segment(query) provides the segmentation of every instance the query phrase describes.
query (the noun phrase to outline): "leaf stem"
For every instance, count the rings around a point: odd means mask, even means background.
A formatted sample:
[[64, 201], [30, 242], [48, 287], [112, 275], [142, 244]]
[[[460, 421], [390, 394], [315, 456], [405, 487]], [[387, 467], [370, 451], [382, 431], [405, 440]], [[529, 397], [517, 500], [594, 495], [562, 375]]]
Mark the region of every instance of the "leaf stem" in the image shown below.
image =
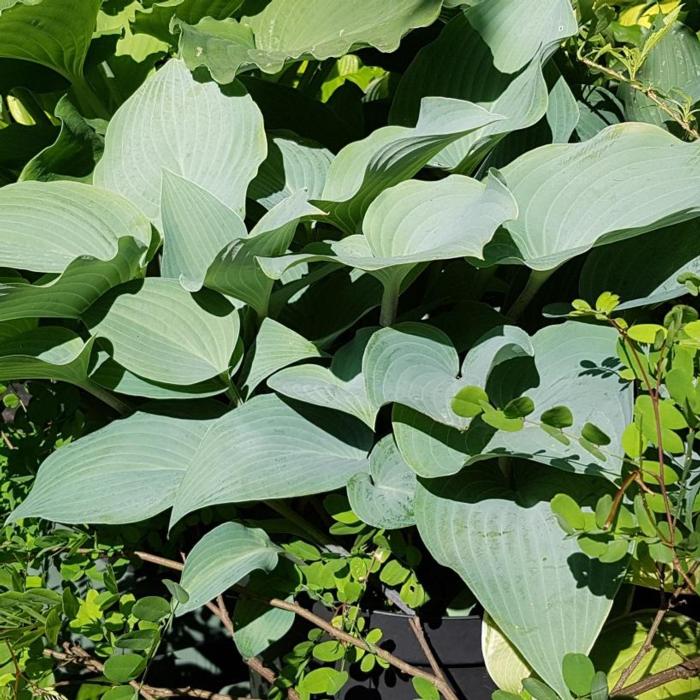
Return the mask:
[[132, 412], [132, 408], [126, 403], [109, 391], [98, 385], [89, 381], [82, 382], [77, 386], [109, 406], [122, 416], [126, 416]]
[[401, 280], [397, 282], [393, 277], [385, 282], [383, 279], [383, 291], [381, 305], [379, 322], [382, 327], [391, 326], [395, 320], [398, 308], [401, 284]]
[[554, 272], [556, 268], [548, 270], [532, 270], [524, 288], [506, 313], [507, 317], [514, 321], [517, 321], [544, 284]]
[[264, 500], [263, 503], [271, 509], [299, 528], [308, 535], [310, 539], [323, 546], [333, 545], [333, 541], [331, 537], [323, 532], [308, 521], [301, 515], [294, 510], [286, 501], [278, 499], [279, 500]]

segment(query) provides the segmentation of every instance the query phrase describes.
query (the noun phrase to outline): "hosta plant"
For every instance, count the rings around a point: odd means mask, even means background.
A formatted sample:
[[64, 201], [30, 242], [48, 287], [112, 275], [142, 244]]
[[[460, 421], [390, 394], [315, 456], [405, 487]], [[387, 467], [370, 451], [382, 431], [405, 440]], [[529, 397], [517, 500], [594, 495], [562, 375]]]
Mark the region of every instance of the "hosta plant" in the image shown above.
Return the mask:
[[[0, 0], [0, 378], [4, 405], [1, 460], [5, 542], [0, 553], [0, 692], [8, 697], [251, 697], [352, 697], [354, 684], [398, 686], [407, 698], [471, 698], [433, 648], [432, 621], [456, 616], [480, 625], [482, 657], [496, 700], [605, 700], [609, 697], [694, 698], [700, 690], [700, 647], [696, 603], [700, 554], [699, 374], [700, 142], [694, 107], [700, 96], [700, 9], [696, 3], [589, 0], [395, 0], [391, 1], [266, 0]], [[182, 662], [182, 644], [204, 645], [224, 630], [253, 681], [221, 667], [206, 690], [162, 670]], [[423, 662], [406, 659], [380, 623], [383, 613], [398, 613]]]

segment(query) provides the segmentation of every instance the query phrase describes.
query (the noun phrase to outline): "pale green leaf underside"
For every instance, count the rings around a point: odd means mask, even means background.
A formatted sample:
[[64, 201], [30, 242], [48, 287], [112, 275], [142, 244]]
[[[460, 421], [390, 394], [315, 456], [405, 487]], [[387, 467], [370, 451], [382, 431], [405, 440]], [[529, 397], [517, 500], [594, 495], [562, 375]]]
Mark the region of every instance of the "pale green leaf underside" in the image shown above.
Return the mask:
[[406, 464], [396, 446], [393, 437], [390, 435], [383, 438], [374, 448], [370, 456], [369, 471], [358, 473], [348, 481], [347, 492], [352, 511], [363, 521], [373, 527], [384, 529], [395, 529], [409, 527], [415, 524], [413, 511], [416, 488], [416, 475]]
[[43, 326], [15, 336], [0, 343], [0, 382], [28, 379], [49, 379], [59, 381], [65, 381], [78, 385], [86, 383], [93, 340], [86, 342], [71, 330], [60, 327]]
[[214, 79], [222, 83], [230, 83], [240, 71], [258, 67], [266, 73], [277, 73], [288, 60], [296, 60], [306, 57], [323, 60], [344, 55], [354, 47], [373, 46], [388, 53], [396, 49], [403, 35], [412, 29], [429, 25], [437, 18], [441, 3], [437, 0], [394, 0], [382, 10], [379, 22], [376, 3], [372, 0], [357, 0], [351, 4], [326, 0], [272, 0], [258, 15], [243, 18], [240, 23], [231, 19], [219, 21], [206, 17], [194, 26], [183, 23], [178, 24], [181, 31], [180, 50], [189, 68], [205, 65]]
[[180, 616], [194, 610], [212, 600], [255, 570], [260, 569], [269, 572], [276, 566], [279, 551], [263, 530], [250, 528], [234, 522], [228, 522], [217, 527], [200, 539], [187, 556], [180, 583], [189, 595], [189, 600], [177, 608], [176, 615]]
[[147, 249], [151, 239], [150, 224], [134, 206], [118, 195], [90, 185], [64, 181], [44, 183], [31, 181], [12, 184], [0, 189], [0, 266], [50, 273], [62, 273], [70, 263], [82, 256], [108, 261], [116, 255], [120, 238], [131, 237]]
[[226, 415], [212, 428], [181, 485], [173, 507], [171, 522], [175, 523], [191, 511], [213, 504], [293, 497], [323, 492], [343, 486], [353, 474], [366, 469], [368, 452], [371, 446], [372, 433], [357, 420], [337, 413], [285, 403], [275, 396], [269, 394], [256, 397]]
[[135, 374], [150, 380], [170, 384], [192, 384], [212, 378], [226, 371], [237, 341], [239, 328], [238, 314], [228, 302], [217, 294], [204, 290], [195, 296], [184, 290], [177, 281], [149, 277], [142, 281], [131, 283], [102, 298], [87, 311], [84, 319], [92, 335], [110, 341], [112, 358]]
[[575, 492], [578, 501], [590, 493], [599, 494], [599, 485], [579, 476], [575, 481], [568, 475], [535, 467], [516, 471], [516, 491], [505, 488], [497, 466], [491, 463], [471, 468], [456, 476], [422, 483], [417, 489], [416, 516], [420, 533], [428, 549], [439, 562], [457, 571], [496, 623], [539, 675], [565, 698], [572, 698], [561, 676], [561, 660], [569, 652], [588, 654], [608, 615], [621, 578], [621, 566], [601, 564], [583, 554], [574, 539], [567, 538], [552, 513], [549, 500], [558, 492]]
[[637, 123], [626, 123], [608, 127], [585, 143], [546, 145], [525, 154], [501, 170], [506, 182], [518, 202], [520, 213], [516, 219], [505, 224], [512, 238], [515, 250], [505, 258], [537, 270], [549, 270], [597, 245], [630, 237], [696, 216], [700, 210], [700, 144], [683, 142], [658, 127]]
[[94, 179], [96, 184], [123, 195], [133, 203], [160, 229], [161, 225], [160, 205], [162, 172], [166, 169], [191, 181], [218, 197], [224, 204], [239, 213], [243, 213], [247, 189], [267, 151], [262, 115], [249, 95], [224, 96], [215, 84], [197, 82], [181, 60], [172, 59], [165, 66], [149, 77], [119, 109], [111, 120], [107, 129], [104, 153], [95, 170]]
[[25, 281], [13, 281], [0, 284], [0, 321], [27, 317], [38, 318], [80, 318], [84, 312], [104, 294], [112, 288], [141, 276], [143, 272], [144, 246], [130, 237], [124, 237], [117, 242], [117, 253], [112, 259], [104, 261], [84, 256], [78, 257], [66, 267], [62, 274], [42, 277], [33, 284]]

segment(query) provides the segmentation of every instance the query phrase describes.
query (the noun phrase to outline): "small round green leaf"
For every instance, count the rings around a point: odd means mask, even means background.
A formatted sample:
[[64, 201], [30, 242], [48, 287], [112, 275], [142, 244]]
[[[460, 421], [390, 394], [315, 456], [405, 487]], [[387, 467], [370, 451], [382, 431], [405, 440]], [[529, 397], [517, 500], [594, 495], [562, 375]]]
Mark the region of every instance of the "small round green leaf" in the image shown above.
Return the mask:
[[145, 659], [141, 656], [137, 654], [124, 654], [122, 655], [114, 655], [107, 659], [104, 666], [104, 674], [107, 679], [115, 683], [125, 683], [136, 678], [145, 666]]
[[169, 615], [171, 611], [170, 603], [164, 598], [157, 596], [146, 596], [135, 603], [132, 609], [132, 614], [139, 619], [153, 622], [157, 622], [163, 619]]
[[144, 629], [142, 630], [135, 630], [122, 635], [118, 637], [114, 644], [117, 648], [137, 650], [138, 651], [145, 651], [151, 648], [158, 635], [157, 630], [151, 629]]
[[553, 512], [557, 517], [560, 523], [567, 532], [572, 533], [577, 530], [582, 530], [585, 526], [585, 520], [584, 515], [580, 507], [572, 497], [566, 494], [560, 493], [555, 496], [551, 502], [551, 507]]
[[573, 425], [574, 420], [571, 410], [565, 406], [555, 406], [543, 412], [540, 418], [541, 422], [551, 427], [560, 429], [567, 428]]
[[572, 692], [576, 695], [584, 696], [590, 692], [595, 673], [594, 665], [586, 655], [578, 653], [569, 653], [564, 656], [562, 664], [562, 669], [564, 681]]
[[477, 416], [483, 411], [482, 403], [488, 402], [488, 395], [483, 389], [477, 386], [466, 386], [459, 390], [452, 401], [452, 408], [455, 413], [461, 417], [470, 418]]
[[507, 418], [512, 419], [525, 417], [535, 411], [535, 405], [533, 400], [527, 396], [523, 396], [512, 400], [504, 407], [503, 412]]
[[593, 423], [586, 422], [582, 429], [582, 437], [597, 446], [602, 446], [610, 444], [611, 438]]
[[138, 694], [136, 690], [128, 685], [123, 686], [117, 686], [110, 689], [102, 696], [102, 700], [136, 700]]

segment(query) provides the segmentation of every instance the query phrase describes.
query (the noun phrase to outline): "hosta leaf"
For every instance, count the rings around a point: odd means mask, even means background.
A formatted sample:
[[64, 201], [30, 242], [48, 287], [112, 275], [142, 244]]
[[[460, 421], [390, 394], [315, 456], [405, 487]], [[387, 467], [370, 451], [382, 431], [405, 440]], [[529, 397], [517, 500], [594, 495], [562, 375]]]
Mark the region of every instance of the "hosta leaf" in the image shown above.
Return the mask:
[[252, 354], [249, 367], [246, 376], [245, 384], [249, 392], [253, 392], [262, 381], [278, 370], [299, 361], [320, 356], [320, 352], [315, 345], [298, 334], [274, 320], [266, 318], [262, 323], [255, 340], [255, 344], [251, 349]]
[[300, 221], [310, 217], [322, 216], [323, 212], [308, 203], [305, 191], [298, 191], [272, 208], [261, 218], [247, 237], [236, 239], [219, 252], [208, 269], [205, 281], [205, 285], [226, 295], [232, 296], [250, 305], [261, 317], [267, 315], [269, 299], [274, 282], [260, 267], [259, 258], [269, 256], [276, 256], [286, 251], [292, 240]]
[[[535, 270], [549, 270], [594, 246], [626, 238], [692, 218], [700, 211], [700, 172], [696, 166], [700, 147], [697, 143], [685, 143], [655, 126], [633, 123], [610, 126], [585, 143], [548, 145], [529, 152], [501, 170], [506, 182], [517, 200], [520, 210], [518, 218], [505, 224], [514, 244], [511, 255], [496, 254], [498, 258], [520, 262]], [[636, 206], [642, 200], [647, 206]]]
[[431, 159], [431, 164], [443, 168], [468, 172], [505, 134], [534, 125], [545, 113], [548, 104], [547, 86], [542, 73], [541, 63], [545, 56], [537, 56], [525, 70], [515, 77], [499, 71], [493, 64], [493, 57], [488, 46], [470, 24], [465, 13], [460, 12], [448, 22], [437, 39], [420, 50], [400, 80], [391, 108], [390, 122], [407, 126], [415, 124], [422, 98], [433, 95], [468, 100], [503, 118], [484, 126], [448, 145]]
[[161, 276], [179, 280], [187, 291], [198, 291], [202, 287], [208, 268], [219, 252], [232, 241], [247, 236], [245, 224], [239, 215], [206, 190], [185, 178], [164, 169], [162, 177], [161, 206], [162, 226], [164, 240]]
[[[513, 454], [564, 469], [615, 476], [620, 474], [622, 456], [617, 447], [632, 412], [630, 389], [620, 384], [614, 371], [618, 363], [614, 355], [616, 332], [612, 329], [571, 322], [542, 329], [530, 339], [519, 329], [501, 329], [488, 334], [468, 352], [460, 372], [457, 355], [448, 338], [426, 324], [400, 324], [375, 334], [365, 353], [364, 370], [369, 395], [379, 403], [392, 402], [398, 404], [393, 416], [396, 440], [405, 460], [421, 476], [431, 477], [456, 473], [466, 464], [490, 454]], [[484, 386], [490, 399], [498, 407], [504, 407], [519, 395], [526, 394], [535, 405], [535, 411], [526, 417], [523, 427], [517, 432], [495, 432], [479, 418], [470, 420], [457, 417], [450, 403], [461, 387]], [[563, 404], [573, 413], [573, 426], [563, 435], [544, 431], [540, 418], [545, 412]], [[597, 425], [612, 440], [612, 447], [594, 453], [583, 449], [577, 440], [587, 422]]]
[[176, 615], [180, 616], [205, 604], [238, 582], [253, 571], [259, 569], [272, 572], [277, 563], [279, 548], [274, 545], [263, 530], [250, 528], [234, 522], [228, 522], [217, 527], [205, 535], [192, 549], [187, 556], [181, 578], [180, 585], [189, 593], [189, 600], [177, 608]]
[[222, 503], [293, 497], [323, 492], [343, 486], [352, 475], [367, 468], [366, 456], [371, 446], [372, 433], [357, 420], [339, 414], [285, 403], [272, 394], [255, 397], [226, 415], [212, 428], [182, 483], [174, 504], [171, 521], [175, 523], [188, 513], [205, 506]]
[[32, 284], [23, 280], [0, 283], [0, 321], [25, 317], [78, 318], [109, 289], [143, 275], [144, 245], [128, 236], [118, 240], [116, 256], [105, 261], [85, 256], [78, 257], [68, 265], [62, 274], [44, 276]]
[[473, 467], [455, 476], [419, 484], [416, 503], [416, 518], [423, 541], [437, 561], [457, 571], [495, 622], [536, 672], [564, 698], [572, 698], [562, 678], [561, 660], [569, 652], [588, 654], [606, 619], [624, 572], [624, 566], [604, 565], [585, 556], [576, 543], [563, 532], [551, 510], [549, 501], [558, 492], [569, 492], [579, 502], [585, 502], [600, 491], [600, 481], [524, 465], [515, 471], [517, 488], [510, 490], [493, 464]]
[[[251, 658], [264, 652], [270, 645], [279, 640], [289, 631], [295, 619], [295, 614], [290, 611], [272, 608], [264, 602], [247, 596], [240, 596], [234, 607], [232, 618], [234, 629], [234, 644], [243, 658]], [[289, 559], [280, 558], [276, 567], [272, 572], [253, 571], [247, 582], [246, 587], [263, 596], [290, 600], [300, 581], [300, 575]]]
[[62, 96], [53, 111], [54, 116], [61, 120], [61, 128], [56, 140], [41, 151], [25, 164], [18, 179], [48, 181], [60, 179], [66, 176], [81, 178], [87, 178], [92, 172], [96, 162], [102, 154], [104, 139], [96, 130], [93, 124], [87, 121], [70, 101], [67, 96]]
[[43, 326], [15, 336], [0, 343], [0, 382], [25, 379], [47, 379], [70, 382], [79, 386], [86, 383], [93, 340], [86, 342], [71, 330], [60, 327]]
[[165, 42], [175, 43], [176, 39], [170, 31], [172, 18], [175, 17], [189, 24], [194, 24], [204, 17], [212, 17], [216, 19], [223, 19], [232, 15], [242, 4], [244, 0], [161, 0], [157, 2], [149, 3], [151, 7], [139, 8], [136, 13], [132, 26], [135, 33], [143, 33], [151, 35]]
[[107, 127], [104, 155], [95, 169], [94, 180], [96, 184], [123, 195], [141, 209], [157, 227], [161, 226], [160, 204], [162, 172], [166, 169], [191, 181], [218, 197], [222, 203], [239, 213], [243, 213], [246, 190], [267, 152], [261, 113], [248, 95], [224, 96], [216, 85], [196, 82], [182, 61], [173, 59], [149, 78], [119, 109]]
[[415, 523], [413, 512], [416, 484], [416, 475], [403, 460], [394, 442], [394, 438], [390, 435], [383, 438], [373, 449], [369, 461], [369, 472], [361, 472], [351, 478], [347, 486], [347, 492], [352, 510], [361, 520], [373, 527], [384, 529], [394, 529], [409, 527]]
[[78, 257], [87, 256], [101, 260], [109, 260], [116, 255], [120, 238], [129, 236], [146, 248], [150, 245], [151, 235], [149, 222], [129, 202], [115, 194], [86, 184], [63, 182], [22, 182], [0, 188], [0, 266], [58, 274]]
[[564, 77], [560, 75], [550, 92], [546, 116], [551, 130], [553, 143], [567, 143], [578, 124], [580, 113], [577, 101]]
[[[648, 55], [637, 75], [637, 79], [644, 85], [652, 85], [659, 94], [667, 95], [675, 99], [681, 99], [683, 94], [688, 95], [692, 105], [700, 98], [700, 84], [697, 79], [700, 72], [700, 43], [694, 32], [680, 22], [676, 22], [669, 32], [655, 45]], [[619, 95], [625, 104], [625, 113], [629, 121], [641, 121], [663, 126], [666, 121], [670, 121], [670, 117], [642, 92], [627, 86], [623, 83], [618, 87]]]
[[491, 0], [478, 3], [469, 12], [468, 16], [471, 23], [491, 49], [496, 67], [504, 73], [514, 73], [531, 61], [543, 47], [556, 43], [576, 33], [578, 27], [575, 14], [570, 0], [535, 0], [526, 6], [517, 0]]
[[330, 0], [271, 0], [258, 15], [244, 17], [241, 21], [204, 19], [194, 26], [178, 23], [181, 31], [180, 50], [190, 69], [205, 64], [215, 80], [225, 84], [231, 82], [240, 71], [258, 67], [264, 72], [275, 73], [282, 69], [286, 61], [313, 58], [320, 60], [344, 55], [354, 47], [373, 46], [382, 51], [389, 52], [396, 50], [403, 35], [413, 28], [429, 25], [437, 18], [441, 4], [439, 0], [395, 0], [383, 10], [381, 20], [377, 22], [377, 8], [373, 0], [359, 0], [352, 5], [339, 4]]
[[186, 419], [176, 414], [141, 412], [122, 420], [115, 421], [103, 428], [57, 450], [42, 463], [30, 494], [10, 516], [13, 521], [28, 517], [38, 517], [64, 523], [97, 523], [120, 524], [144, 520], [171, 506], [178, 486], [189, 463], [195, 455], [216, 414], [210, 407], [189, 405]]
[[315, 203], [329, 213], [330, 220], [348, 233], [359, 233], [363, 217], [372, 201], [384, 190], [412, 177], [448, 144], [473, 131], [503, 119], [502, 115], [490, 112], [479, 106], [463, 100], [435, 97], [423, 98], [415, 127], [386, 126], [376, 130], [364, 139], [350, 144], [341, 150], [331, 163], [322, 195]]
[[625, 240], [591, 251], [583, 267], [579, 283], [581, 298], [594, 299], [602, 292], [613, 289], [621, 298], [619, 310], [660, 303], [684, 295], [687, 291], [684, 285], [678, 282], [678, 277], [684, 272], [700, 273], [700, 220], [695, 219], [652, 232], [635, 239]]
[[407, 322], [377, 331], [371, 338], [364, 353], [363, 371], [368, 397], [373, 404], [379, 406], [389, 403], [398, 403], [412, 408], [429, 416], [434, 420], [455, 427], [465, 427], [468, 422], [455, 414], [452, 408], [452, 399], [463, 384], [457, 379], [460, 369], [458, 356], [449, 337], [439, 330], [426, 324]]
[[92, 335], [110, 341], [112, 358], [125, 368], [146, 379], [171, 384], [192, 384], [212, 378], [226, 371], [236, 344], [239, 329], [238, 314], [228, 301], [206, 289], [194, 296], [183, 289], [177, 281], [158, 278], [147, 278], [115, 289], [113, 293], [103, 297], [87, 311], [84, 319]]
[[276, 278], [292, 266], [319, 260], [337, 262], [375, 274], [385, 286], [399, 288], [406, 275], [419, 263], [468, 256], [481, 257], [483, 248], [503, 221], [517, 216], [517, 210], [511, 195], [496, 174], [491, 174], [484, 183], [459, 175], [454, 175], [436, 182], [410, 181], [399, 184], [382, 192], [369, 207], [363, 222], [364, 235], [353, 235], [329, 244], [329, 254], [296, 254], [277, 259], [261, 259], [260, 264], [269, 275]]
[[70, 80], [81, 80], [84, 60], [91, 41], [101, 0], [82, 0], [78, 5], [72, 0], [43, 0], [43, 2], [21, 3], [5, 8], [0, 3], [0, 56], [34, 62], [52, 69]]
[[354, 416], [373, 429], [378, 408], [368, 397], [362, 372], [362, 359], [365, 347], [374, 329], [359, 330], [355, 338], [336, 352], [329, 368], [313, 364], [305, 364], [288, 368], [278, 372], [268, 379], [267, 385], [278, 393], [300, 401], [340, 411]]
[[317, 198], [321, 196], [325, 183], [327, 174], [333, 155], [329, 150], [310, 140], [301, 138], [290, 132], [279, 132], [268, 139], [268, 153], [248, 191], [248, 196], [269, 209], [301, 189], [306, 189], [309, 198]]
[[189, 400], [214, 396], [225, 392], [229, 387], [220, 377], [191, 385], [181, 386], [150, 381], [131, 373], [109, 357], [108, 353], [101, 351], [97, 365], [90, 375], [90, 380], [99, 386], [124, 395], [163, 400]]

